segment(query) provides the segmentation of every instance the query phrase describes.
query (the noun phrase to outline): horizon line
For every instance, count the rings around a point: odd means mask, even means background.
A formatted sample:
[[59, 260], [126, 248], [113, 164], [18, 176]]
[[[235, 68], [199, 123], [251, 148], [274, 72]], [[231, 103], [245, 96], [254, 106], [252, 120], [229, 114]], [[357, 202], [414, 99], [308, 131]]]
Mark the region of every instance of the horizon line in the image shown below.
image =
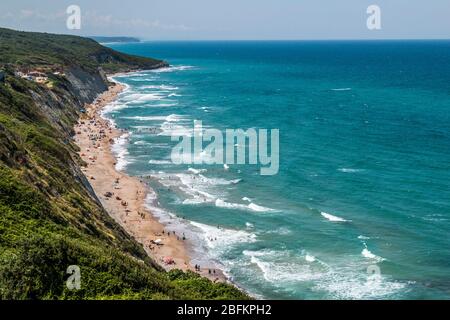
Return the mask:
[[42, 33], [58, 35], [77, 36], [86, 38], [99, 37], [111, 38], [124, 37], [135, 38], [143, 42], [161, 41], [173, 42], [178, 41], [191, 42], [226, 41], [235, 42], [252, 41], [256, 42], [273, 41], [273, 42], [278, 41], [292, 42], [295, 41], [445, 41], [450, 40], [450, 36], [447, 38], [438, 37], [424, 38], [354, 38], [327, 38], [305, 39], [273, 39], [269, 38], [265, 39], [235, 39], [231, 38], [227, 39], [210, 39], [212, 38], [204, 39], [150, 39], [143, 36], [125, 35], [86, 35], [71, 33], [63, 33], [44, 31], [33, 31], [16, 29], [9, 27], [0, 26], [0, 28], [7, 29], [15, 31], [23, 32]]

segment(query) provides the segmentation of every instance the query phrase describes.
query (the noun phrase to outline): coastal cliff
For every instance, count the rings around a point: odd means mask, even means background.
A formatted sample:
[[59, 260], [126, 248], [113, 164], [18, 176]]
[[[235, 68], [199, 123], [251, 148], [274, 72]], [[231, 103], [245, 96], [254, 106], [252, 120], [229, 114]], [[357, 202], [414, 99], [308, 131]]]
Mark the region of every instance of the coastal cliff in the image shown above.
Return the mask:
[[[240, 299], [248, 297], [230, 284], [216, 284], [191, 272], [185, 273], [177, 270], [166, 272], [147, 256], [143, 248], [109, 216], [99, 202], [80, 168], [84, 163], [77, 153], [79, 148], [73, 143], [73, 127], [83, 112], [86, 103], [90, 103], [110, 86], [105, 73], [164, 67], [168, 64], [163, 61], [126, 55], [104, 47], [92, 40], [79, 37], [21, 32], [0, 28], [0, 69], [5, 75], [4, 82], [0, 82], [0, 299]], [[66, 285], [68, 266], [79, 265], [81, 272], [81, 289], [71, 291]]]

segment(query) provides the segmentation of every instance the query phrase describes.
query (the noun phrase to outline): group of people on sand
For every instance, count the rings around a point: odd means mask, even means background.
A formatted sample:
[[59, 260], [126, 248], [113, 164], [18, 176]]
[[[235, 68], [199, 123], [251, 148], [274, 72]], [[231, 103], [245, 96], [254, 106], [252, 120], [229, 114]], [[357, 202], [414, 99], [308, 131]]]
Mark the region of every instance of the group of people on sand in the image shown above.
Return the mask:
[[[199, 264], [195, 264], [195, 266], [194, 267], [196, 272], [201, 272], [202, 270], [201, 271], [201, 266]], [[216, 275], [216, 270], [214, 269], [208, 269], [208, 274], [210, 275], [214, 274], [212, 275]]]
[[[168, 231], [167, 234], [168, 237], [172, 236], [171, 235], [172, 232], [173, 234], [173, 235], [177, 237], [177, 240], [184, 240], [182, 241], [186, 240], [186, 238], [185, 233], [182, 233], [182, 238], [180, 238], [180, 236], [176, 234], [176, 231]], [[163, 235], [166, 234], [165, 230], [163, 230], [162, 233]]]

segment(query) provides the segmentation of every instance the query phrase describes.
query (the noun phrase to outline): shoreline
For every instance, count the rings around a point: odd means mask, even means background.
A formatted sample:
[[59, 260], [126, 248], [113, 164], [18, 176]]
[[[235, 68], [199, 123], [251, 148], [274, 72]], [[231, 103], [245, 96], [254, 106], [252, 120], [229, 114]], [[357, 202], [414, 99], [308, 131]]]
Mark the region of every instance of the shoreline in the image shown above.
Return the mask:
[[[117, 160], [112, 149], [117, 139], [126, 137], [127, 131], [116, 128], [110, 120], [102, 117], [101, 112], [108, 105], [116, 100], [121, 92], [127, 87], [115, 80], [104, 93], [100, 94], [94, 102], [86, 106], [86, 113], [82, 115], [74, 128], [75, 132], [74, 140], [80, 149], [79, 154], [86, 165], [81, 168], [105, 210], [130, 235], [142, 245], [148, 256], [166, 270], [179, 269], [186, 271], [190, 270], [215, 282], [230, 282], [222, 271], [216, 267], [204, 268], [198, 271], [191, 264], [192, 258], [189, 253], [188, 247], [193, 244], [187, 239], [171, 230], [169, 225], [162, 224], [147, 207], [146, 203], [147, 195], [155, 192], [140, 177], [134, 177], [116, 169]], [[108, 79], [117, 75], [108, 75]], [[210, 274], [210, 270], [216, 272]]]

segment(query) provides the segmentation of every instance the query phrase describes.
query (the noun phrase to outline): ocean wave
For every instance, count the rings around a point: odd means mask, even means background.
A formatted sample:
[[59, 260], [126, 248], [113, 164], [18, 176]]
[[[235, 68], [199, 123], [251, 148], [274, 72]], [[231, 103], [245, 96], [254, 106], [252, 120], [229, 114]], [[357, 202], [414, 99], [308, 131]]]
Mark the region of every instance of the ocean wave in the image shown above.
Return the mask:
[[172, 103], [165, 103], [153, 104], [149, 106], [148, 105], [144, 107], [150, 107], [155, 108], [159, 107], [164, 108], [168, 108], [178, 106], [178, 103], [176, 102]]
[[140, 121], [165, 121], [166, 119], [166, 117], [164, 116], [128, 116], [126, 117], [121, 117], [121, 119], [133, 120]]
[[235, 203], [230, 203], [223, 200], [219, 198], [220, 199], [216, 199], [215, 203], [216, 207], [231, 209], [246, 210], [257, 212], [270, 212], [275, 211], [274, 209], [266, 207], [261, 206], [253, 203], [249, 203], [248, 205]]
[[243, 255], [250, 258], [250, 263], [256, 265], [261, 272], [264, 279], [278, 286], [286, 287], [286, 285], [295, 283], [320, 279], [323, 275], [320, 269], [313, 269], [309, 263], [302, 262], [298, 258], [293, 256], [288, 252], [287, 252], [264, 249], [259, 251], [245, 250], [243, 251]]
[[207, 169], [200, 169], [188, 168], [188, 171], [192, 173], [197, 175], [198, 174], [202, 173], [207, 172]]
[[122, 97], [121, 99], [128, 102], [139, 103], [146, 102], [150, 101], [161, 100], [165, 98], [165, 95], [163, 95], [156, 93], [132, 93]]
[[368, 248], [365, 242], [364, 244], [365, 248], [362, 250], [361, 255], [364, 257], [368, 259], [375, 260], [377, 262], [381, 262], [386, 260], [386, 259], [376, 255], [371, 252]]
[[334, 91], [349, 91], [353, 89], [351, 88], [337, 88], [333, 89], [330, 90]]
[[135, 145], [151, 145], [151, 143], [143, 140], [139, 140], [132, 143]]
[[132, 160], [128, 159], [129, 152], [128, 151], [126, 147], [129, 138], [131, 134], [132, 133], [124, 133], [119, 137], [115, 139], [114, 143], [111, 148], [115, 156], [116, 160], [116, 167], [115, 165], [116, 170], [121, 171], [125, 169], [128, 164], [132, 163]]
[[321, 215], [328, 220], [332, 222], [349, 222], [352, 220], [347, 220], [343, 218], [329, 214], [330, 213], [321, 212]]
[[371, 299], [386, 299], [391, 297], [396, 294], [405, 290], [406, 284], [401, 282], [395, 281], [381, 275], [370, 275], [362, 273], [358, 273], [345, 270], [341, 270], [341, 272], [336, 271], [331, 272], [320, 281], [318, 281], [313, 289], [327, 291], [331, 298], [336, 299], [356, 300]]
[[161, 136], [169, 136], [188, 137], [192, 137], [194, 133], [192, 128], [177, 124], [174, 123], [174, 121], [164, 121], [166, 122], [162, 123], [160, 127], [161, 131], [158, 135]]
[[189, 222], [201, 231], [208, 248], [212, 249], [227, 250], [232, 246], [236, 244], [245, 243], [252, 243], [256, 241], [256, 235], [242, 230], [235, 230], [212, 226], [196, 222]]
[[173, 163], [169, 160], [152, 160], [154, 159], [148, 161], [150, 162], [147, 163], [151, 164], [164, 165], [171, 164]]
[[359, 169], [347, 168], [339, 168], [338, 171], [345, 173], [356, 173], [364, 171], [363, 169]]
[[108, 104], [102, 109], [100, 113], [102, 117], [105, 117], [106, 114], [115, 113], [116, 113], [121, 110], [128, 108], [130, 107], [126, 103], [122, 103], [119, 101], [115, 101], [113, 102]]
[[158, 121], [177, 122], [185, 120], [187, 119], [183, 116], [175, 114], [170, 114], [172, 115], [164, 116], [134, 116], [120, 117], [123, 119], [133, 120], [140, 121]]
[[269, 234], [286, 235], [288, 235], [292, 233], [292, 230], [287, 227], [280, 227], [280, 228], [269, 230], [264, 233]]
[[[338, 264], [330, 265], [320, 260], [315, 256], [303, 250], [301, 255], [288, 251], [263, 249], [255, 251], [251, 250], [244, 250], [243, 255], [249, 259], [249, 263], [255, 265], [260, 272], [260, 276], [265, 280], [269, 282], [279, 290], [288, 291], [295, 291], [299, 284], [310, 284], [312, 290], [324, 292], [325, 298], [340, 299], [373, 299], [388, 298], [397, 293], [404, 291], [407, 284], [402, 282], [392, 280], [386, 276], [375, 274], [368, 274], [366, 270], [368, 263], [354, 261], [350, 263], [347, 261], [345, 265]], [[247, 269], [250, 275], [255, 278], [255, 271], [249, 266]]]
[[155, 173], [151, 175], [154, 178], [167, 188], [173, 188], [182, 192], [186, 198], [182, 200], [182, 204], [189, 205], [194, 205], [212, 203], [217, 207], [231, 209], [236, 209], [255, 212], [271, 212], [275, 211], [274, 209], [262, 206], [251, 202], [247, 204], [232, 203], [226, 201], [221, 198], [226, 196], [226, 191], [222, 188], [223, 186], [234, 185], [240, 183], [242, 179], [235, 179], [229, 180], [221, 178], [207, 177], [203, 175], [201, 170], [189, 168], [188, 171], [191, 173], [178, 173], [170, 174], [163, 172]]
[[[157, 80], [159, 80], [153, 76], [154, 77], [140, 78], [127, 78], [127, 81], [138, 82], [138, 83], [143, 82], [153, 82]], [[147, 76], [149, 76], [148, 74]]]
[[179, 89], [178, 87], [167, 85], [144, 85], [146, 86], [141, 86], [140, 89], [155, 89], [167, 91], [174, 91]]
[[190, 66], [186, 65], [187, 66], [181, 65], [183, 66], [170, 66], [168, 67], [151, 70], [151, 72], [156, 73], [164, 73], [171, 72], [188, 70], [196, 68], [194, 66]]
[[152, 174], [152, 177], [156, 179], [165, 187], [178, 190], [183, 193], [186, 198], [181, 203], [192, 205], [196, 204], [213, 203], [218, 195], [211, 194], [211, 192], [217, 193], [215, 186], [222, 184], [227, 184], [228, 182], [223, 182], [219, 180], [209, 179], [199, 174], [190, 174], [184, 173], [170, 174], [163, 172]]

